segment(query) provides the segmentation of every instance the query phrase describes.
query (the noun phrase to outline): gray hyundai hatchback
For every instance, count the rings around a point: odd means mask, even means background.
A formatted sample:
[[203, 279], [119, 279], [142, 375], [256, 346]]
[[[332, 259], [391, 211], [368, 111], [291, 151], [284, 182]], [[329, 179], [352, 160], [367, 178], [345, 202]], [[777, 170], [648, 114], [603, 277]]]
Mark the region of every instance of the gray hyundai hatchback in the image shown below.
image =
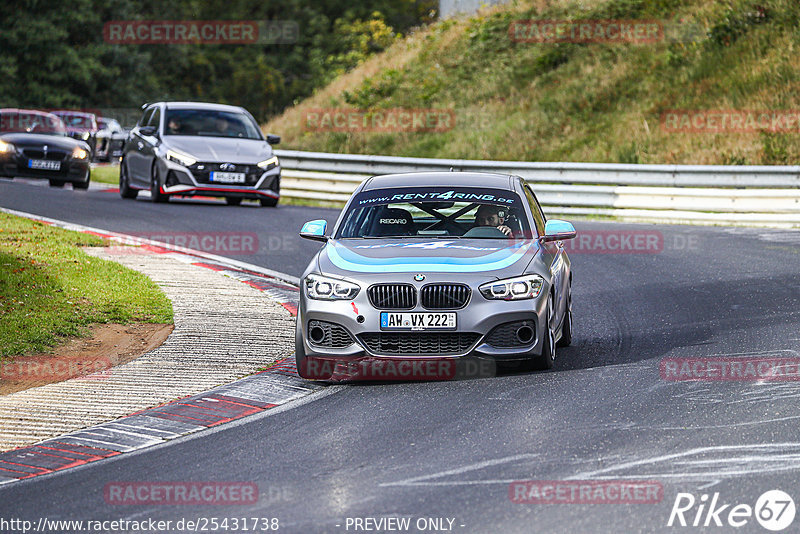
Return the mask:
[[436, 361], [475, 357], [520, 362], [525, 369], [547, 369], [553, 366], [557, 346], [569, 345], [572, 337], [571, 266], [561, 240], [574, 238], [577, 232], [569, 222], [546, 219], [531, 187], [521, 177], [497, 174], [450, 172], [397, 174], [372, 177], [363, 182], [351, 196], [329, 235], [326, 220], [310, 221], [303, 226], [300, 236], [324, 243], [303, 274], [296, 326], [296, 359], [299, 375], [311, 379], [330, 379], [335, 368], [329, 362], [359, 370], [358, 361], [412, 362], [392, 367], [393, 377], [418, 377], [425, 372], [419, 360]]
[[166, 202], [172, 195], [224, 197], [228, 204], [237, 205], [245, 199], [258, 199], [262, 206], [276, 206], [280, 197], [280, 162], [270, 146], [280, 143], [280, 137], [272, 135], [263, 136], [255, 119], [244, 108], [219, 104], [188, 102], [161, 102], [147, 105], [137, 125], [131, 131], [123, 149], [119, 180], [121, 197], [129, 199], [136, 198], [139, 190], [149, 190], [153, 202]]

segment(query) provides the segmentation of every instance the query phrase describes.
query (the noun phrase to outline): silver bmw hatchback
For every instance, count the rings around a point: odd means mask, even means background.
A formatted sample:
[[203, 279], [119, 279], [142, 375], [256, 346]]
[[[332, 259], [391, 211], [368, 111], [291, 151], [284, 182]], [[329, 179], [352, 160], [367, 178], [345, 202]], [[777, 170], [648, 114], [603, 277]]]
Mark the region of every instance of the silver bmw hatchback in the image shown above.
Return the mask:
[[296, 326], [296, 357], [298, 372], [303, 378], [328, 380], [340, 378], [391, 379], [453, 378], [451, 363], [476, 358], [494, 362], [517, 361], [526, 369], [551, 369], [558, 346], [570, 345], [572, 337], [571, 286], [573, 272], [561, 240], [575, 238], [575, 229], [569, 222], [546, 219], [531, 187], [521, 177], [496, 174], [451, 172], [384, 175], [366, 179], [350, 198], [329, 234], [325, 220], [308, 221], [299, 235], [325, 243], [302, 275], [300, 301]]

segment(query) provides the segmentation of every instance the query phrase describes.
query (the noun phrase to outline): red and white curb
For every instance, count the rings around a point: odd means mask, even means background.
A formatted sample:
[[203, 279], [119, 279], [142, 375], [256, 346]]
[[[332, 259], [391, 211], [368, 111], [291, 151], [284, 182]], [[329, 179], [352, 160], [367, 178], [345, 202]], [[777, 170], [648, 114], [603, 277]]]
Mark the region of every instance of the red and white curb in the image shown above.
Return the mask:
[[283, 405], [321, 390], [324, 386], [306, 381], [297, 376], [293, 358], [288, 358], [262, 372], [213, 389], [209, 391], [138, 412], [128, 416], [41, 442], [36, 445], [0, 453], [0, 485], [64, 470], [166, 442], [190, 434], [227, 423]]
[[[282, 360], [261, 372], [199, 394], [173, 401], [104, 423], [79, 430], [29, 446], [0, 453], [0, 485], [64, 470], [166, 442], [196, 432], [221, 425], [289, 403], [323, 389], [323, 385], [303, 380], [297, 375], [294, 357]], [[64, 222], [23, 212], [0, 208], [4, 212], [64, 228], [92, 234], [126, 243], [134, 240], [152, 253], [173, 253], [175, 257], [193, 265], [211, 269], [262, 291], [296, 316], [299, 295], [296, 278], [256, 266], [193, 250], [131, 236]]]
[[193, 262], [192, 265], [203, 267], [217, 271], [225, 275], [240, 281], [265, 293], [273, 300], [279, 303], [290, 312], [293, 316], [297, 316], [297, 309], [299, 302], [299, 293], [296, 285], [292, 285], [250, 270], [207, 261], [203, 262]]

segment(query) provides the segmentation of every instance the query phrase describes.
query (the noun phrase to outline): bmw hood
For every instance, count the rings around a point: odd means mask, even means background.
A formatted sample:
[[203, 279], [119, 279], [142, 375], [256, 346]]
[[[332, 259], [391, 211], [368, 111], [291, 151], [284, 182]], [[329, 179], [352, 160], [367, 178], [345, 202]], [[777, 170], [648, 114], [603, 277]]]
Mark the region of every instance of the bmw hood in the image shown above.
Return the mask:
[[0, 135], [1, 140], [12, 143], [20, 147], [39, 147], [43, 145], [47, 145], [52, 148], [57, 148], [70, 151], [76, 146], [83, 146], [84, 144], [72, 138], [64, 136], [26, 133], [9, 133]]
[[360, 274], [397, 273], [440, 273], [467, 274], [480, 273], [499, 278], [515, 276], [522, 273], [539, 250], [539, 243], [535, 240], [523, 240], [507, 241], [483, 239], [438, 239], [430, 240], [418, 239], [382, 240], [355, 239], [351, 240], [332, 240], [320, 251], [318, 259], [321, 272], [356, 277]]
[[204, 162], [226, 162], [248, 164], [254, 164], [272, 157], [272, 148], [263, 140], [215, 137], [183, 136], [167, 136], [165, 144], [166, 148], [177, 150]]

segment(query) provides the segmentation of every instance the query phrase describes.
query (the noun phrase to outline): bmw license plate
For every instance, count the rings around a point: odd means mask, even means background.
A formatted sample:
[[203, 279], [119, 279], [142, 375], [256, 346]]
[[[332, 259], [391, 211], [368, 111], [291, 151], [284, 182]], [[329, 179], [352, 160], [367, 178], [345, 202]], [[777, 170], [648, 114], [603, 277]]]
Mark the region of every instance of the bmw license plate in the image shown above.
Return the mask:
[[30, 159], [28, 162], [28, 167], [32, 169], [47, 170], [57, 171], [60, 170], [61, 162], [52, 160], [44, 160]]
[[214, 182], [225, 183], [245, 183], [246, 177], [245, 173], [227, 172], [213, 171], [210, 175], [210, 181]]
[[409, 313], [381, 312], [381, 330], [421, 330], [452, 329], [456, 329], [456, 313], [451, 312], [443, 313]]

